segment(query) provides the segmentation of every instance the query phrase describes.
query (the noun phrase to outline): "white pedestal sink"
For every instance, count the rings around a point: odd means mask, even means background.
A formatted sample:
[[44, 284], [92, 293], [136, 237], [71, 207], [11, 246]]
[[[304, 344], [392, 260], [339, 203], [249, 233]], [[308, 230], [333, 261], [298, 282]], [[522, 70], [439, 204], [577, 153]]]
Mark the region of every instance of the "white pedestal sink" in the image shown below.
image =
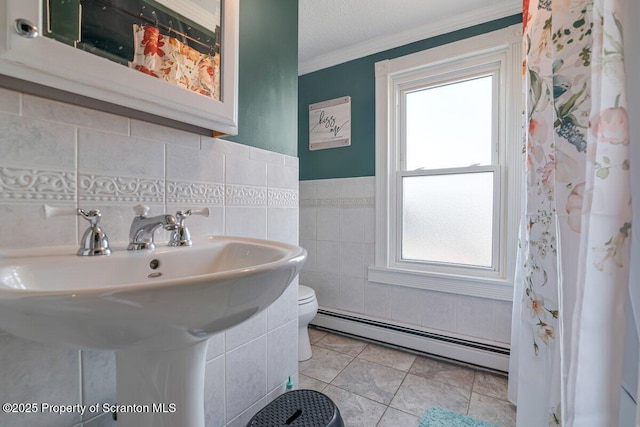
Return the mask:
[[75, 255], [76, 247], [59, 247], [0, 254], [0, 328], [17, 336], [42, 342], [61, 342], [81, 348], [112, 350], [116, 352], [118, 427], [204, 427], [203, 399], [205, 362], [208, 337], [243, 321], [263, 310], [278, 298], [298, 273], [306, 257], [306, 251], [298, 246], [264, 240], [229, 237], [211, 237], [194, 243], [193, 247], [159, 248], [153, 252], [116, 250], [109, 256], [81, 257]]

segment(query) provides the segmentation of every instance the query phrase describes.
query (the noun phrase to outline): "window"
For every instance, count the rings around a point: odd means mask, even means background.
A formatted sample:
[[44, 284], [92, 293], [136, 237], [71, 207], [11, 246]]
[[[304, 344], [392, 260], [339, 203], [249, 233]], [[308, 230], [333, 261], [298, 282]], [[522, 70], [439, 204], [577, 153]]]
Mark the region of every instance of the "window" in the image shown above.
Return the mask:
[[377, 210], [376, 262], [369, 270], [369, 281], [505, 299], [510, 299], [517, 230], [519, 216], [521, 128], [520, 38], [517, 34], [519, 26], [509, 28], [403, 57], [376, 64], [376, 151]]
[[470, 268], [494, 268], [497, 240], [494, 236], [494, 224], [499, 222], [499, 206], [495, 206], [500, 197], [493, 197], [500, 184], [496, 152], [498, 94], [496, 88], [499, 83], [499, 70], [492, 70], [491, 74], [474, 73], [452, 80], [418, 81], [416, 85], [400, 89], [400, 100], [401, 161], [398, 179], [401, 190], [398, 197], [399, 259], [404, 262], [414, 263], [416, 268], [422, 268], [418, 263], [459, 265]]

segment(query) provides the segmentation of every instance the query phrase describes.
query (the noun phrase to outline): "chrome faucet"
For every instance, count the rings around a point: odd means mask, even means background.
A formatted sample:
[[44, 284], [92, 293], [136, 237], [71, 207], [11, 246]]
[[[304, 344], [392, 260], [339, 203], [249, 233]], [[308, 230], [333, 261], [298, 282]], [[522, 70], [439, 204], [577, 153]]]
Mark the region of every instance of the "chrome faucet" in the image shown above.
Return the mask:
[[90, 224], [82, 236], [77, 254], [81, 256], [87, 256], [110, 255], [111, 251], [108, 238], [100, 224], [102, 216], [100, 210], [84, 210], [79, 208], [65, 207], [57, 207], [44, 204], [44, 211], [45, 219], [55, 216], [76, 215], [87, 220]]
[[194, 209], [182, 210], [177, 211], [175, 217], [177, 222], [177, 226], [171, 234], [171, 237], [169, 242], [169, 246], [191, 246], [192, 244], [189, 231], [185, 224], [185, 220], [192, 215], [198, 215], [207, 217], [211, 214], [209, 208], [197, 209], [199, 210]]
[[147, 249], [151, 250], [155, 249], [154, 234], [158, 228], [162, 227], [166, 230], [174, 230], [178, 227], [174, 216], [168, 214], [164, 214], [151, 217], [147, 216], [150, 208], [144, 205], [138, 205], [134, 207], [135, 216], [131, 224], [129, 236], [130, 242], [127, 248], [129, 250], [142, 250]]

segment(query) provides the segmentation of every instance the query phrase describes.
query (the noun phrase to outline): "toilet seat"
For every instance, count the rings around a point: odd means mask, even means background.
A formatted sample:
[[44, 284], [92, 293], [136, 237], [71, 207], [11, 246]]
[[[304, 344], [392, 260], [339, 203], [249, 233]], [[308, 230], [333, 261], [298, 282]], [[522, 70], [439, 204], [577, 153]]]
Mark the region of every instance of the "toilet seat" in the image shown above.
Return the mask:
[[313, 301], [316, 297], [315, 292], [312, 288], [302, 285], [299, 285], [298, 298], [298, 303], [299, 305], [306, 304]]

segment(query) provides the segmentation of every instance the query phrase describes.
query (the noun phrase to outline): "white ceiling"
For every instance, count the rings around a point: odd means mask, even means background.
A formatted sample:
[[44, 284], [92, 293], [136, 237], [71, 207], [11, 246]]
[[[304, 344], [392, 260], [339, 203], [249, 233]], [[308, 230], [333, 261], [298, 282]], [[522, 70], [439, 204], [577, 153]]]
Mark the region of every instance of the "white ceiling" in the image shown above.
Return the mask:
[[304, 74], [374, 53], [437, 35], [518, 13], [521, 11], [521, 0], [299, 0], [299, 74]]

